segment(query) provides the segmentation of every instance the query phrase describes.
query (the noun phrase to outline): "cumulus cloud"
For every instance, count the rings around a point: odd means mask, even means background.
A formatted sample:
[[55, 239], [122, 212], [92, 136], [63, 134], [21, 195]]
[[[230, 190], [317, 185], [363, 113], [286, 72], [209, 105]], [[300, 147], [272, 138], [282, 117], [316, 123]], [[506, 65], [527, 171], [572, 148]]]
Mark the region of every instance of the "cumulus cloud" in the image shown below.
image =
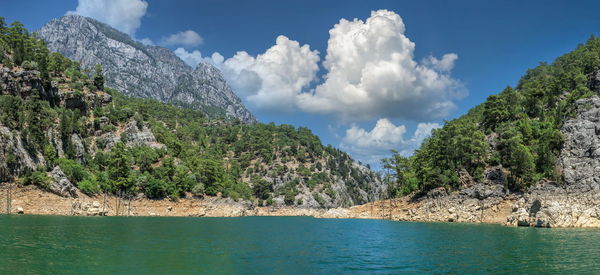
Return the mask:
[[255, 57], [244, 51], [237, 52], [234, 56], [226, 60], [218, 53], [212, 55], [211, 62], [222, 70], [226, 78], [230, 82], [234, 89], [250, 103], [258, 108], [268, 110], [289, 111], [295, 108], [297, 95], [311, 83], [316, 77], [319, 59], [318, 52], [310, 49], [309, 45], [301, 45], [297, 42], [281, 35], [277, 37], [275, 45]]
[[423, 140], [429, 136], [432, 130], [442, 126], [437, 123], [419, 123], [416, 130], [411, 137], [406, 137], [407, 128], [403, 125], [394, 125], [389, 119], [383, 118], [377, 121], [373, 129], [368, 131], [355, 125], [347, 129], [340, 145], [341, 148], [350, 152], [355, 157], [367, 163], [376, 164], [384, 157], [388, 155], [392, 149], [398, 150], [400, 154], [407, 156], [411, 154], [420, 145]]
[[110, 25], [113, 27], [134, 37], [136, 30], [140, 27], [141, 19], [146, 13], [148, 2], [141, 0], [78, 0], [78, 5], [74, 11], [68, 11], [67, 14], [76, 14], [93, 18]]
[[441, 72], [447, 72], [451, 71], [454, 66], [454, 62], [458, 59], [458, 55], [454, 54], [455, 53], [451, 53], [449, 54], [445, 54], [442, 58], [441, 60], [436, 58], [432, 56], [427, 57], [429, 58], [424, 59], [422, 63], [426, 66], [427, 66]]
[[198, 64], [204, 60], [202, 56], [200, 51], [196, 50], [190, 52], [180, 47], [181, 48], [177, 48], [174, 52], [182, 61], [193, 68], [195, 68]]
[[351, 21], [343, 19], [329, 31], [330, 37], [328, 41], [327, 55], [323, 63], [326, 70], [325, 82], [315, 88], [314, 93], [303, 93], [298, 96], [298, 106], [304, 111], [314, 113], [335, 114], [351, 120], [384, 117], [397, 117], [418, 120], [430, 120], [445, 117], [455, 108], [454, 99], [464, 94], [464, 88], [460, 82], [450, 77], [449, 72], [458, 56], [454, 54], [447, 54], [440, 60], [431, 57], [425, 62], [415, 62], [414, 57], [415, 43], [404, 35], [405, 26], [400, 16], [390, 10], [373, 11], [366, 21], [355, 19]]
[[327, 51], [323, 64], [326, 71], [323, 81], [310, 90], [305, 89], [307, 85], [316, 80], [319, 58], [317, 51], [311, 51], [309, 45], [302, 45], [284, 36], [279, 37], [276, 44], [260, 56], [254, 57], [245, 52], [239, 52], [233, 57], [222, 62], [221, 68], [238, 93], [259, 107], [267, 108], [281, 106], [294, 107], [308, 113], [331, 114], [348, 121], [366, 120], [384, 117], [401, 118], [421, 121], [438, 119], [448, 116], [455, 108], [454, 100], [466, 95], [466, 90], [460, 82], [449, 75], [459, 55], [452, 53], [446, 54], [440, 59], [430, 56], [417, 63], [414, 56], [415, 44], [405, 34], [405, 26], [400, 16], [392, 11], [380, 10], [372, 12], [370, 17], [365, 21], [357, 19], [350, 21], [342, 19], [330, 30]]
[[199, 34], [194, 31], [190, 30], [179, 32], [163, 38], [161, 39], [160, 44], [164, 46], [176, 46], [195, 47], [201, 45], [203, 42], [203, 38]]

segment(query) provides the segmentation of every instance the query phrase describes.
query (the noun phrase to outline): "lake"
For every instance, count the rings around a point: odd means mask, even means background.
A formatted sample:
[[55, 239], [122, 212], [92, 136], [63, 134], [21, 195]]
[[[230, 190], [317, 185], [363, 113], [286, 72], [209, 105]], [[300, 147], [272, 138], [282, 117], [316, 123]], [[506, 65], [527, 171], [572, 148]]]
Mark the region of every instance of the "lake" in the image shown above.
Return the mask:
[[0, 216], [0, 274], [25, 273], [122, 273], [127, 274], [208, 273], [283, 274], [396, 273], [410, 272], [513, 273], [580, 273], [589, 272], [600, 269], [600, 229], [555, 229], [513, 228], [496, 225], [395, 222], [382, 220], [318, 219], [306, 217], [180, 218], [152, 217], [71, 217], [49, 216]]

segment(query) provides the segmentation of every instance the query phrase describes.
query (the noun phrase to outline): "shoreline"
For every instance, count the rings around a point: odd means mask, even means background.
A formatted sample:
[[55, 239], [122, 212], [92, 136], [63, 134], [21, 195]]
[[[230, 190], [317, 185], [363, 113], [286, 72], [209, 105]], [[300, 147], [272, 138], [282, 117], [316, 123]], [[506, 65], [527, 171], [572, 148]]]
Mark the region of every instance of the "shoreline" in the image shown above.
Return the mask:
[[[88, 196], [77, 190], [77, 198], [63, 197], [35, 186], [13, 186], [11, 214], [40, 215], [81, 216], [201, 217], [285, 216], [308, 216], [316, 218], [355, 219], [382, 219], [394, 221], [480, 223], [514, 226], [574, 228], [600, 228], [600, 205], [586, 197], [575, 197], [561, 193], [562, 187], [547, 184], [536, 186], [526, 193], [515, 194], [487, 192], [497, 187], [492, 185], [476, 185], [451, 193], [431, 192], [416, 201], [408, 196], [389, 200], [377, 201], [345, 208], [308, 208], [284, 206], [273, 206], [257, 207], [248, 202], [237, 202], [231, 199], [215, 197], [195, 198], [184, 198], [174, 201], [166, 199], [160, 200], [152, 200], [141, 197], [124, 200], [112, 195]], [[6, 214], [6, 188], [1, 188], [0, 193], [0, 214]], [[600, 191], [589, 196], [600, 196]]]
[[[66, 198], [41, 189], [35, 186], [14, 186], [12, 192], [12, 201], [11, 214], [38, 215], [75, 216], [134, 216], [149, 217], [153, 216], [168, 217], [233, 217], [256, 216], [308, 216], [316, 218], [361, 219], [383, 219], [395, 221], [438, 222], [449, 222], [445, 218], [434, 216], [425, 217], [416, 214], [425, 204], [421, 202], [411, 202], [406, 198], [373, 202], [346, 208], [307, 208], [283, 206], [277, 207], [273, 206], [255, 207], [246, 202], [238, 202], [228, 199], [213, 197], [201, 198], [185, 198], [173, 201], [167, 199], [159, 200], [152, 200], [144, 198], [137, 198], [129, 200], [120, 200], [115, 196], [88, 196], [80, 192], [77, 193], [77, 198]], [[456, 222], [505, 224], [506, 219], [490, 213], [484, 214], [482, 220], [457, 219]], [[0, 194], [0, 213], [6, 214], [6, 189], [1, 189]]]

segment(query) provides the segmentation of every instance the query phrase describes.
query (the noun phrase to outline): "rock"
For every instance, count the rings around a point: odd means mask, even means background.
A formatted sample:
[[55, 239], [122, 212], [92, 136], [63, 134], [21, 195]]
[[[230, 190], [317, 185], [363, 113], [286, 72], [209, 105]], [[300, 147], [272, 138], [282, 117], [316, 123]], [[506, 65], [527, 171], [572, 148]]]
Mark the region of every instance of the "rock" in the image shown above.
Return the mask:
[[123, 141], [127, 147], [146, 146], [153, 148], [159, 149], [167, 147], [165, 145], [158, 142], [157, 141], [154, 135], [151, 131], [146, 125], [138, 126], [137, 122], [133, 119], [130, 119], [124, 128], [123, 134], [120, 137], [113, 132], [109, 132], [102, 135], [97, 139], [97, 145], [100, 149], [107, 150], [111, 150], [119, 141]]
[[443, 187], [437, 187], [439, 188], [435, 188], [427, 192], [426, 197], [435, 199], [436, 198], [440, 198], [445, 196], [448, 194], [445, 188]]
[[165, 145], [157, 142], [155, 137], [148, 127], [145, 125], [138, 125], [136, 120], [132, 119], [126, 124], [123, 134], [125, 138], [125, 142], [128, 147], [145, 146], [156, 148], [165, 148]]
[[51, 99], [55, 96], [52, 91], [48, 91], [43, 87], [40, 75], [40, 72], [28, 70], [18, 70], [14, 71], [6, 67], [0, 67], [0, 95], [9, 95], [18, 96], [27, 99], [39, 94], [42, 99]]
[[598, 128], [600, 128], [600, 97], [595, 96], [588, 98], [580, 99], [575, 102], [577, 114], [575, 118], [569, 119], [565, 122], [561, 130], [564, 136], [564, 142], [559, 161], [559, 165], [562, 169], [564, 176], [565, 184], [580, 184], [591, 185], [600, 182], [600, 171], [596, 168], [600, 167], [600, 159], [595, 152], [600, 148], [600, 136], [596, 134]]
[[[253, 123], [257, 120], [244, 106], [239, 98], [232, 90], [226, 82], [221, 72], [212, 65], [202, 62], [194, 69], [186, 64], [174, 54], [172, 50], [155, 46], [147, 46], [135, 41], [125, 34], [105, 24], [90, 18], [74, 15], [67, 15], [60, 18], [52, 20], [40, 29], [37, 33], [39, 37], [47, 42], [49, 49], [81, 63], [82, 68], [92, 69], [97, 64], [101, 64], [104, 69], [107, 86], [114, 88], [130, 96], [155, 99], [167, 103], [203, 110], [211, 116], [225, 116], [236, 118], [245, 123]], [[85, 102], [75, 98], [73, 102], [68, 103], [74, 107], [79, 107]]]
[[588, 86], [592, 91], [599, 92], [600, 90], [600, 70], [590, 73], [588, 76]]
[[64, 173], [57, 165], [50, 173], [50, 175], [53, 180], [48, 187], [50, 191], [58, 195], [65, 197], [77, 197], [76, 191], [76, 187], [69, 181]]
[[18, 206], [17, 206], [15, 210], [16, 213], [19, 214], [24, 214], [24, 209], [22, 207]]
[[78, 163], [83, 164], [84, 160], [84, 156], [86, 152], [83, 142], [80, 136], [79, 135], [75, 133], [71, 135], [71, 142], [73, 146], [74, 158]]
[[[31, 154], [26, 148], [20, 133], [16, 131], [13, 131], [6, 127], [0, 125], [0, 182], [12, 180], [13, 176], [21, 174], [27, 169], [34, 170], [41, 165], [46, 165], [43, 156]], [[11, 165], [6, 161], [10, 155], [14, 156], [16, 163]]]
[[[560, 185], [553, 182], [541, 182], [531, 187], [516, 204], [513, 208], [513, 213], [508, 217], [507, 224], [523, 226], [550, 227], [600, 227], [600, 218], [597, 213], [600, 213], [600, 191], [598, 187], [600, 180], [600, 159], [595, 152], [599, 149], [600, 138], [597, 134], [600, 123], [600, 97], [593, 96], [589, 98], [580, 99], [575, 102], [577, 115], [573, 118], [568, 119], [564, 124], [561, 130], [564, 137], [564, 142], [558, 162], [558, 166], [563, 171], [564, 184]], [[598, 83], [598, 71], [591, 80], [594, 88]]]
[[558, 186], [551, 182], [543, 182], [530, 188], [516, 204], [513, 208], [513, 213], [507, 218], [507, 224], [510, 225], [544, 227], [600, 227], [600, 217], [596, 214], [600, 212], [600, 191], [596, 190], [590, 190], [587, 185]]
[[91, 202], [82, 202], [78, 200], [77, 200], [73, 202], [72, 207], [72, 211], [73, 215], [97, 216], [105, 216], [108, 214], [108, 210], [103, 210], [100, 203], [96, 201]]

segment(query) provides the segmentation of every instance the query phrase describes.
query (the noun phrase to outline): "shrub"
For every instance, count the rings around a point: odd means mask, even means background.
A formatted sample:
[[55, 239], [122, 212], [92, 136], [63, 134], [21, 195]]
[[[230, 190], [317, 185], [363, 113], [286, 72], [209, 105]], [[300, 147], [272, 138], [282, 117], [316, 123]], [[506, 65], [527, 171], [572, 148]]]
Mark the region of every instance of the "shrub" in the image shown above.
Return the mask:
[[253, 182], [253, 193], [255, 197], [261, 200], [264, 200], [268, 198], [273, 190], [272, 191], [272, 186], [270, 183], [263, 179], [255, 179]]
[[197, 183], [192, 189], [191, 191], [193, 195], [200, 197], [204, 196], [205, 188], [204, 189], [204, 184], [200, 183]]
[[88, 178], [90, 179], [85, 179], [77, 183], [77, 187], [83, 192], [89, 195], [92, 195], [100, 192], [100, 185], [96, 179], [92, 178]]
[[50, 185], [52, 182], [52, 178], [49, 177], [46, 172], [37, 170], [29, 175], [28, 175], [21, 179], [21, 183], [24, 185], [34, 185], [47, 189]]
[[70, 181], [75, 184], [90, 176], [88, 172], [84, 170], [83, 166], [77, 162], [73, 160], [64, 158], [58, 158], [57, 163], [61, 169], [65, 174]]
[[167, 183], [165, 181], [151, 177], [147, 182], [145, 187], [144, 185], [144, 192], [146, 196], [147, 197], [151, 199], [160, 199], [164, 198], [169, 195], [169, 187]]
[[31, 61], [27, 60], [22, 63], [22, 67], [26, 70], [39, 70], [38, 67], [39, 69], [38, 63], [34, 61]]

